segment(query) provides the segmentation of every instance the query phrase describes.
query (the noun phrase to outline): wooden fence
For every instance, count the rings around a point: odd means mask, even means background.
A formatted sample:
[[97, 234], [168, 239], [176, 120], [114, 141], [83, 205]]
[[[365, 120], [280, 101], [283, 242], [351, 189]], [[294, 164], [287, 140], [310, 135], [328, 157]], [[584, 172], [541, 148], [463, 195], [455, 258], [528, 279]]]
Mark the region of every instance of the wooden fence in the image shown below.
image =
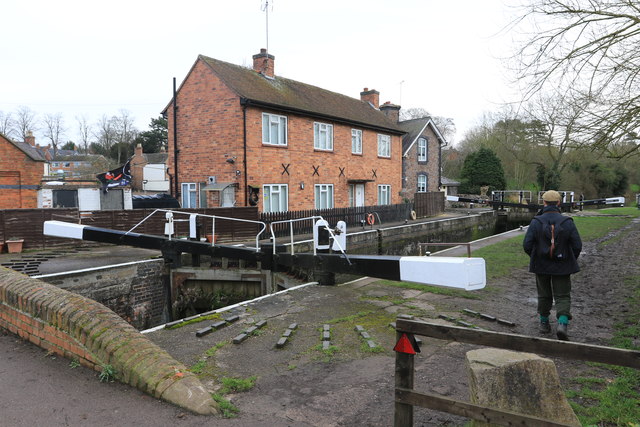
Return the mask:
[[429, 217], [436, 216], [444, 212], [445, 202], [445, 197], [444, 192], [429, 192], [427, 193], [415, 193], [414, 198], [414, 208], [417, 218]]
[[[268, 224], [281, 221], [285, 221], [316, 216], [322, 216], [331, 226], [335, 225], [338, 221], [345, 221], [348, 228], [357, 227], [361, 227], [368, 213], [373, 213], [376, 225], [388, 223], [403, 221], [411, 218], [412, 204], [403, 203], [403, 204], [371, 206], [325, 209], [261, 213], [260, 220]], [[294, 230], [294, 234], [310, 234], [314, 231], [312, 221], [307, 221], [298, 221], [293, 224]], [[289, 232], [289, 224], [275, 224], [271, 227], [277, 237], [286, 236]]]
[[[640, 351], [621, 349], [504, 333], [441, 325], [398, 318], [396, 322], [396, 333], [398, 341], [404, 334], [425, 336], [445, 340], [532, 353], [575, 360], [604, 363], [640, 369]], [[494, 424], [511, 425], [561, 426], [565, 425], [531, 416], [478, 405], [445, 397], [440, 395], [416, 392], [413, 388], [414, 384], [414, 355], [397, 351], [395, 373], [395, 404], [394, 427], [407, 427], [413, 425], [413, 406], [419, 406]]]
[[[155, 209], [111, 210], [84, 212], [80, 212], [75, 208], [29, 209], [0, 210], [0, 242], [12, 238], [19, 238], [24, 239], [23, 249], [41, 249], [64, 246], [69, 246], [71, 240], [43, 235], [44, 222], [50, 220], [56, 220], [118, 230], [130, 230], [155, 211]], [[182, 221], [188, 219], [188, 213], [195, 213], [213, 216], [259, 221], [259, 215], [256, 207], [233, 207], [229, 208], [176, 209], [175, 211], [185, 212], [185, 215], [174, 215], [176, 235], [188, 236], [188, 221]], [[257, 224], [220, 219], [216, 219], [215, 225], [216, 229], [215, 233], [221, 241], [229, 241], [255, 238], [256, 234], [260, 231], [260, 226]], [[164, 225], [166, 221], [164, 212], [157, 212], [132, 231], [139, 233], [159, 235], [164, 234]], [[211, 234], [212, 222], [206, 218], [201, 218], [201, 236]]]

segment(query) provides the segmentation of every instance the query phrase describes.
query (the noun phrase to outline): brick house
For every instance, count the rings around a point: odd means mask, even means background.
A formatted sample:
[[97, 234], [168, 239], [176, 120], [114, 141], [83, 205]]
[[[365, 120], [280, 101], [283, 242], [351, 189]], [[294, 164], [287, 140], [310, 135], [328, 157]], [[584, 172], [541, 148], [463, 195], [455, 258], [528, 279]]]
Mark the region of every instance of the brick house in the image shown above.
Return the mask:
[[274, 75], [274, 57], [264, 50], [253, 56], [253, 69], [246, 68], [200, 55], [176, 92], [175, 105], [173, 99], [163, 112], [168, 120], [168, 168], [172, 182], [172, 194], [180, 200], [183, 207], [246, 206], [256, 205], [264, 212], [401, 203], [402, 175], [402, 136], [405, 132], [379, 103], [379, 91], [365, 89], [357, 99], [299, 82]]
[[[26, 142], [15, 142], [0, 133], [0, 209], [36, 208], [38, 191], [44, 174], [46, 174], [48, 164], [42, 154], [35, 146], [35, 138], [28, 136]], [[29, 138], [33, 139], [32, 144]]]
[[159, 153], [144, 153], [143, 148], [141, 144], [137, 144], [131, 162], [131, 172], [132, 178], [131, 187], [134, 192], [169, 192], [170, 188], [167, 172], [167, 161], [168, 155], [164, 150]]
[[401, 121], [398, 125], [406, 131], [402, 143], [402, 176], [403, 180], [402, 197], [413, 201], [414, 193], [441, 191], [441, 147], [447, 143], [430, 117]]

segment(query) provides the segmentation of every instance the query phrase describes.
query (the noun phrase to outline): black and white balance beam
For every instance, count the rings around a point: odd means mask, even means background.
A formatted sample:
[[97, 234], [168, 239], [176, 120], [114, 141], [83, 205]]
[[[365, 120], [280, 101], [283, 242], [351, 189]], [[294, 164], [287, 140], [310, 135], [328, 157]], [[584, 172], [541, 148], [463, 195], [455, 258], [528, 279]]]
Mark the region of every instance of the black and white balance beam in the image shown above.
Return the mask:
[[[447, 287], [465, 290], [475, 290], [484, 288], [486, 284], [485, 260], [481, 258], [399, 256], [353, 255], [333, 254], [319, 253], [315, 255], [310, 253], [300, 253], [293, 255], [286, 253], [271, 254], [269, 250], [261, 253], [261, 257], [265, 262], [267, 257], [274, 257], [272, 265], [295, 266], [337, 273], [357, 274], [384, 279]], [[44, 234], [48, 236], [77, 239], [161, 250], [169, 245], [178, 245], [180, 251], [200, 254], [210, 253], [222, 256], [244, 258], [256, 256], [255, 249], [218, 245], [214, 247], [202, 242], [183, 240], [170, 240], [165, 237], [127, 232], [59, 221], [45, 221], [44, 226]]]

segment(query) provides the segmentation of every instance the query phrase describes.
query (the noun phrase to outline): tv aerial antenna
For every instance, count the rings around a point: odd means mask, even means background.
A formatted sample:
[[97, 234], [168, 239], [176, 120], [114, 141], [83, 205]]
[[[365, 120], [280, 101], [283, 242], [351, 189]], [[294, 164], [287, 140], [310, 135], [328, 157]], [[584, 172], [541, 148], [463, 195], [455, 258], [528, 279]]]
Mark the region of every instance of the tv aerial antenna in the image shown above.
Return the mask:
[[263, 11], [265, 11], [266, 25], [266, 48], [267, 54], [269, 51], [269, 7], [271, 7], [271, 11], [273, 11], [273, 1], [275, 0], [264, 0], [262, 8]]

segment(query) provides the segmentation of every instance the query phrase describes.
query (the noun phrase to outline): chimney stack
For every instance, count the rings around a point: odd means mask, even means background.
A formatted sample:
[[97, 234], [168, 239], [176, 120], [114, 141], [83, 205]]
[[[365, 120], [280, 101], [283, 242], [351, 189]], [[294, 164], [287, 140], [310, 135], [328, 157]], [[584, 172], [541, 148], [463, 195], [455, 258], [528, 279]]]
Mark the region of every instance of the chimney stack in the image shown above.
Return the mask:
[[35, 147], [35, 138], [33, 135], [32, 131], [27, 131], [27, 134], [24, 141], [30, 145]]
[[374, 108], [378, 109], [379, 107], [379, 92], [373, 89], [369, 90], [368, 88], [364, 88], [363, 92], [360, 93], [361, 99], [363, 101], [368, 102], [373, 105]]
[[380, 107], [380, 111], [382, 111], [389, 119], [395, 123], [399, 122], [399, 111], [401, 107], [398, 105], [392, 104], [388, 101], [381, 106]]
[[275, 75], [274, 70], [274, 64], [275, 56], [268, 54], [266, 48], [261, 48], [259, 54], [253, 55], [253, 67], [254, 71], [262, 74], [267, 77], [274, 78]]

